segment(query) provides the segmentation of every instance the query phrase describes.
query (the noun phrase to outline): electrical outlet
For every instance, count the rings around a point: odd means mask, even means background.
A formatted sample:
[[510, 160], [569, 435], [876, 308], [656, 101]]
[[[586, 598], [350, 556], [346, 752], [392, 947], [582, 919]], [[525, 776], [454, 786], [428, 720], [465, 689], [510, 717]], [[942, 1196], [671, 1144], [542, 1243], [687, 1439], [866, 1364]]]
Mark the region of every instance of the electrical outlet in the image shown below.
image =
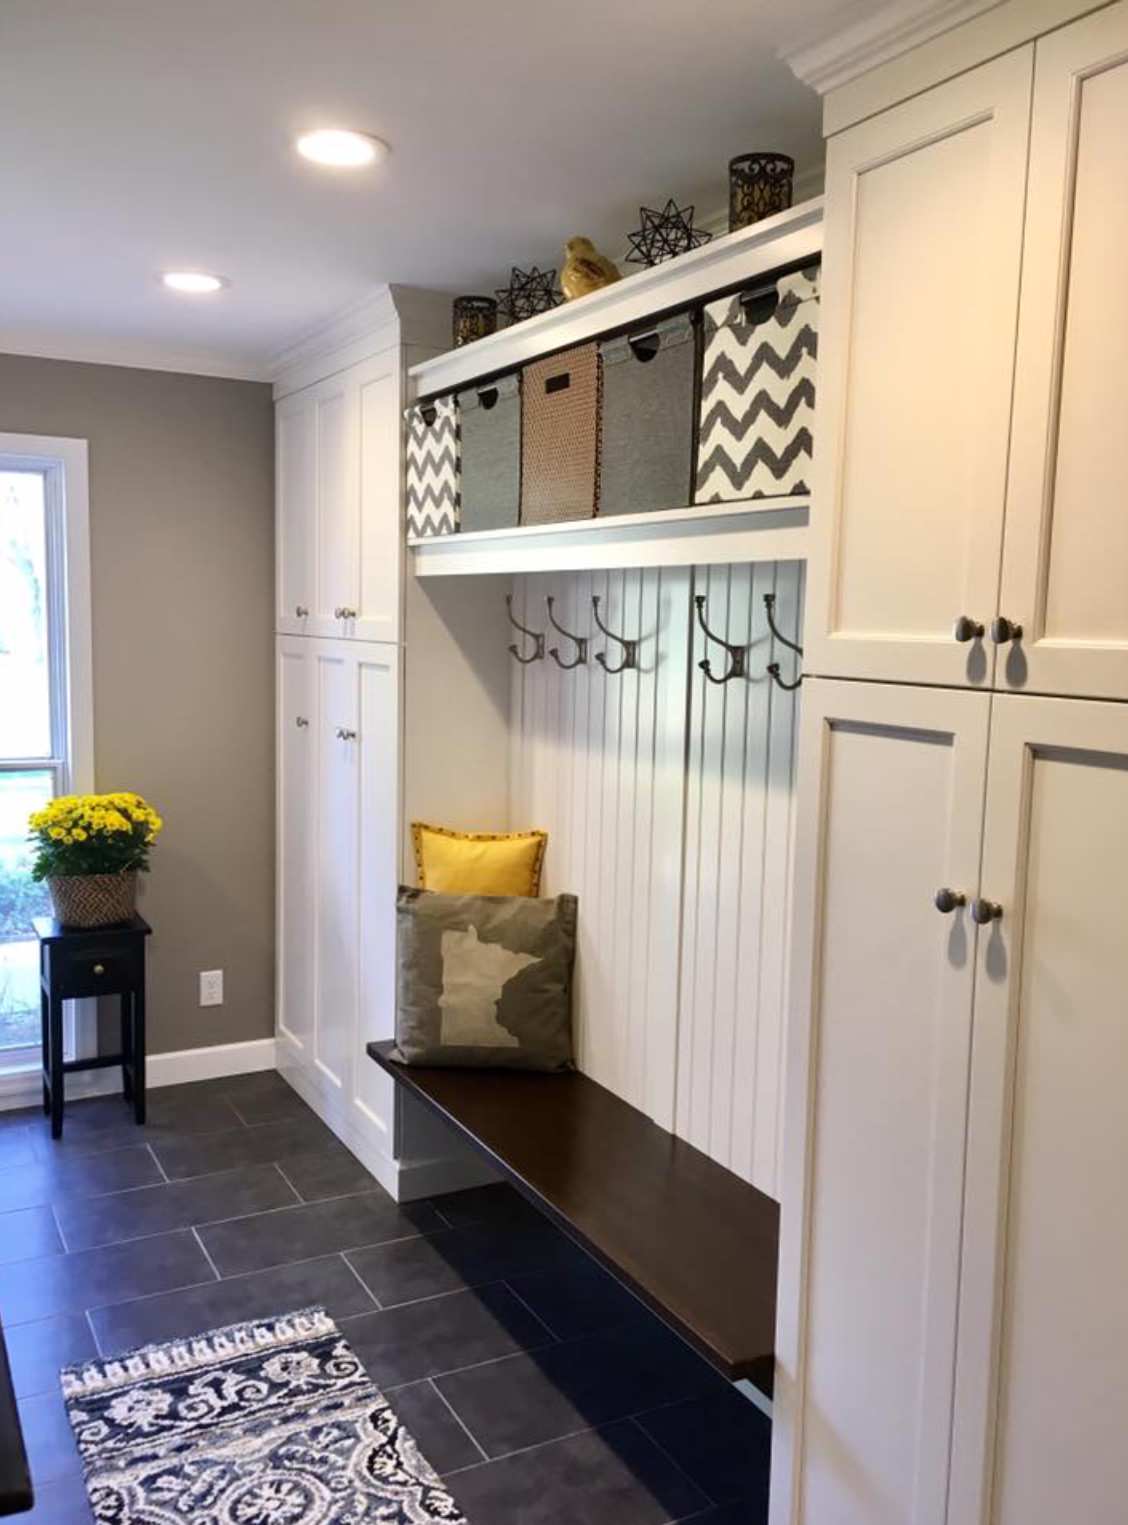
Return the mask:
[[199, 1003], [200, 1007], [223, 1005], [223, 971], [219, 970], [201, 971], [199, 978]]

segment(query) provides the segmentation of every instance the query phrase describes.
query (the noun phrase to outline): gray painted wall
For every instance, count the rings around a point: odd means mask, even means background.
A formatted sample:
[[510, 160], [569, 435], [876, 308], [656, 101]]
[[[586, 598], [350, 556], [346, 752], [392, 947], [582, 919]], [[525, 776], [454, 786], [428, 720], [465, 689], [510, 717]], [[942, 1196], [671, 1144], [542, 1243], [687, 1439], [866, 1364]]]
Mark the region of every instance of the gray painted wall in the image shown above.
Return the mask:
[[[273, 589], [273, 409], [268, 385], [119, 367], [0, 355], [0, 431], [79, 437], [89, 440], [96, 788], [135, 788], [155, 804], [167, 822], [141, 893], [141, 910], [155, 927], [150, 952], [149, 1053], [267, 1037], [273, 1033], [274, 892]], [[197, 1005], [197, 974], [212, 967], [225, 970], [225, 1003], [204, 1010]]]

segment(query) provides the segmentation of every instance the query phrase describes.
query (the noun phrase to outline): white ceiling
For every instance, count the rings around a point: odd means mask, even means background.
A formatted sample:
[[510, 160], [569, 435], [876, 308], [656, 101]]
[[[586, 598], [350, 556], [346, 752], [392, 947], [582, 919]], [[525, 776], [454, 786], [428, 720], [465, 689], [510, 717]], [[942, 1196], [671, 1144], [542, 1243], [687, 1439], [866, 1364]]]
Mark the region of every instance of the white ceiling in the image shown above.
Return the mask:
[[[729, 156], [769, 146], [794, 154], [803, 173], [821, 161], [818, 100], [777, 57], [780, 47], [858, 15], [860, 0], [708, 0], [552, 0], [161, 0], [0, 0], [0, 349], [248, 375], [264, 375], [270, 355], [384, 281], [487, 293], [506, 282], [510, 264], [556, 264], [564, 237], [583, 231], [619, 255], [641, 202], [655, 206], [670, 194], [711, 214], [723, 204]], [[393, 153], [377, 170], [348, 175], [320, 170], [295, 156], [293, 134], [321, 124], [351, 125], [386, 138]], [[156, 276], [167, 268], [203, 268], [229, 277], [231, 287], [212, 299], [166, 293]]]

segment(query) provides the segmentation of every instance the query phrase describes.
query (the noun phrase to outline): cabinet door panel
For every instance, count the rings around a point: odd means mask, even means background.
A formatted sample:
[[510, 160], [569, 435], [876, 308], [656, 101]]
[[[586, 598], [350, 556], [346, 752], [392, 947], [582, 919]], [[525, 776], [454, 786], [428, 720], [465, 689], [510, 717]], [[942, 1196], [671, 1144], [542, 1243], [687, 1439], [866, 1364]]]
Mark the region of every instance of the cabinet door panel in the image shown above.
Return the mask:
[[313, 657], [311, 643], [299, 638], [281, 637], [277, 649], [277, 725], [278, 729], [277, 778], [278, 855], [277, 924], [278, 956], [277, 1022], [279, 1035], [294, 1048], [294, 1058], [308, 1059], [314, 1012], [313, 934], [314, 930], [313, 835], [309, 807], [316, 770], [317, 717], [314, 712]]
[[347, 374], [318, 385], [316, 401], [317, 441], [316, 598], [313, 614], [315, 633], [333, 637], [352, 632], [336, 611], [343, 608], [356, 609], [357, 595], [356, 537], [358, 464], [357, 455], [356, 389]]
[[980, 641], [955, 642], [952, 625], [961, 614], [989, 624], [997, 598], [1019, 277], [1032, 52], [1026, 47], [925, 93], [831, 141], [828, 152], [826, 245], [819, 385], [819, 444], [816, 457], [806, 666], [814, 673], [952, 684], [989, 684], [994, 652]]
[[396, 906], [400, 864], [400, 734], [399, 727], [400, 649], [392, 645], [365, 644], [356, 648], [355, 677], [358, 710], [359, 790], [359, 1020], [354, 1046], [355, 1056], [353, 1104], [360, 1114], [359, 1127], [385, 1135], [382, 1148], [391, 1153], [391, 1082], [364, 1054], [366, 1043], [395, 1036]]
[[1000, 695], [994, 705], [982, 881], [985, 894], [1003, 905], [1003, 917], [980, 942], [977, 987], [951, 1519], [986, 1525], [1058, 1525], [1066, 1519], [1111, 1525], [1123, 1519], [1128, 1487], [1125, 1411], [1128, 1323], [1123, 1271], [1128, 1260], [1128, 1199], [1123, 1178], [1128, 1152], [1128, 938], [1128, 707], [1106, 703]]
[[1023, 641], [1009, 651], [999, 685], [1079, 695], [1128, 698], [1128, 444], [1121, 379], [1128, 373], [1128, 286], [1121, 277], [1128, 238], [1128, 180], [1124, 168], [1124, 144], [1128, 139], [1128, 5], [1117, 4], [1038, 43], [1011, 474], [1000, 610], [1025, 628]]
[[941, 916], [932, 898], [943, 885], [971, 896], [976, 884], [990, 695], [808, 680], [803, 687], [798, 788], [811, 805], [800, 821], [797, 851], [773, 1476], [773, 1525], [943, 1525], [956, 1321], [975, 929], [965, 908]]
[[357, 869], [359, 848], [357, 826], [358, 753], [356, 739], [348, 734], [357, 730], [353, 658], [345, 642], [318, 643], [317, 668], [319, 730], [316, 806], [317, 820], [317, 972], [315, 1062], [323, 1078], [347, 1096], [350, 1083], [357, 1015], [357, 954], [358, 920]]
[[357, 381], [360, 439], [360, 474], [356, 536], [358, 588], [358, 615], [353, 633], [359, 638], [376, 641], [396, 641], [400, 639], [402, 558], [404, 537], [401, 519], [401, 393], [399, 377], [399, 355], [397, 350], [367, 363], [359, 372]]
[[305, 634], [310, 631], [309, 618], [301, 612], [310, 609], [313, 601], [314, 569], [313, 527], [316, 509], [316, 420], [312, 401], [305, 393], [281, 400], [276, 409], [276, 628], [280, 633]]

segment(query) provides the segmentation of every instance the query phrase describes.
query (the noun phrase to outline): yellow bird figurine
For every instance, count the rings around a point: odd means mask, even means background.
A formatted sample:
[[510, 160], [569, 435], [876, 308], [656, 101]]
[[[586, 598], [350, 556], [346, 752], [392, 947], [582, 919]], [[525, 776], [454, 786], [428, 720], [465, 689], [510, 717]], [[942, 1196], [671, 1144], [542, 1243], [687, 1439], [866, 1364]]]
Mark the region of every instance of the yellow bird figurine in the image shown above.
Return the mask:
[[569, 239], [565, 246], [565, 259], [560, 278], [561, 288], [567, 301], [581, 297], [621, 279], [621, 274], [613, 262], [599, 252], [589, 238], [578, 236]]

